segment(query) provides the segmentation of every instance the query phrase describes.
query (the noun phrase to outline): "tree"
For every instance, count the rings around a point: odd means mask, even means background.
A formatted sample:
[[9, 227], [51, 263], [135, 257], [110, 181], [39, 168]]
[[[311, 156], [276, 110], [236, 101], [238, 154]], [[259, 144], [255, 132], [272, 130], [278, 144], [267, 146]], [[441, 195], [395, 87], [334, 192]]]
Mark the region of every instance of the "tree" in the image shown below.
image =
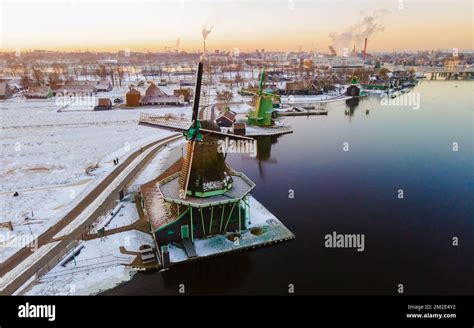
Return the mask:
[[52, 72], [48, 73], [48, 83], [51, 89], [56, 89], [60, 84], [60, 76], [58, 72]]
[[219, 92], [218, 90], [216, 96], [217, 100], [221, 101], [227, 104], [232, 100], [233, 96], [233, 95], [232, 91], [228, 90], [226, 90]]
[[23, 73], [22, 77], [21, 78], [21, 82], [20, 82], [23, 88], [26, 89], [30, 87], [31, 83], [30, 77], [29, 79], [27, 72]]
[[37, 86], [41, 86], [44, 82], [44, 72], [42, 68], [40, 67], [33, 67], [33, 76]]
[[124, 79], [124, 77], [125, 73], [124, 68], [119, 65], [116, 68], [116, 72], [118, 77], [119, 83], [120, 88], [122, 86], [122, 82]]
[[107, 71], [105, 65], [100, 65], [98, 69], [96, 69], [96, 75], [99, 76], [100, 79], [104, 79], [107, 75]]

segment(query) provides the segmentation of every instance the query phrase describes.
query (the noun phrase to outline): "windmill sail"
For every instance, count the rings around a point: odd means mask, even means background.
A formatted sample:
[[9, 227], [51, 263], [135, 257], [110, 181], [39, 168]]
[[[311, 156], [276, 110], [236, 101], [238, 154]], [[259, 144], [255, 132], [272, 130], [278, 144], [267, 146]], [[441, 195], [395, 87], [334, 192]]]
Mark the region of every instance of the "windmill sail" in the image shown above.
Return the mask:
[[190, 169], [191, 171], [194, 149], [195, 145], [195, 141], [187, 141], [186, 152], [184, 159], [179, 178], [179, 184], [180, 190], [182, 190], [183, 191], [182, 196], [185, 197], [189, 183]]
[[192, 124], [192, 122], [188, 122], [169, 118], [162, 116], [155, 115], [146, 113], [140, 113], [139, 124], [142, 125], [146, 125], [154, 127], [162, 128], [168, 130], [174, 131], [183, 132], [188, 130]]
[[[180, 190], [180, 196], [185, 199], [188, 194], [198, 197], [206, 197], [227, 192], [232, 186], [232, 180], [226, 164], [224, 154], [218, 151], [218, 140], [227, 138], [236, 140], [254, 140], [251, 138], [220, 132], [219, 128], [214, 122], [206, 120], [201, 121], [199, 118], [199, 111], [202, 107], [200, 102], [201, 96], [201, 90], [203, 75], [203, 63], [198, 63], [191, 122], [185, 122], [149, 114], [141, 113], [140, 118], [140, 124], [144, 124], [155, 127], [162, 128], [174, 131], [181, 131], [187, 140], [186, 151], [180, 173], [178, 182]], [[209, 95], [204, 94], [204, 99]]]

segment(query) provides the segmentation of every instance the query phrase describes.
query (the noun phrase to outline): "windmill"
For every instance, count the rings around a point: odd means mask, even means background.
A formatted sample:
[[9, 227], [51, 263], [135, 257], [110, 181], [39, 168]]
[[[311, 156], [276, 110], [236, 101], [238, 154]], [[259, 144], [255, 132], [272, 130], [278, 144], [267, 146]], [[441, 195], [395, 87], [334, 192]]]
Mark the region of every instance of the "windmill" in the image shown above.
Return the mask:
[[225, 162], [225, 158], [224, 153], [218, 151], [218, 142], [223, 139], [252, 141], [252, 138], [220, 132], [219, 128], [214, 122], [206, 120], [200, 120], [199, 115], [200, 101], [203, 70], [203, 63], [198, 63], [191, 122], [184, 122], [145, 114], [140, 117], [140, 124], [176, 131], [182, 132], [187, 141], [186, 146], [186, 153], [181, 168], [178, 181], [180, 198], [186, 199], [186, 196], [201, 197], [208, 197], [224, 194], [232, 188], [232, 181], [231, 171]]
[[248, 121], [250, 125], [262, 126], [264, 127], [273, 125], [273, 117], [275, 110], [273, 106], [273, 100], [275, 97], [279, 98], [279, 96], [267, 91], [264, 91], [265, 69], [263, 69], [260, 75], [259, 87], [256, 93], [249, 90], [241, 90], [246, 94], [251, 94], [257, 97], [255, 109], [249, 112]]

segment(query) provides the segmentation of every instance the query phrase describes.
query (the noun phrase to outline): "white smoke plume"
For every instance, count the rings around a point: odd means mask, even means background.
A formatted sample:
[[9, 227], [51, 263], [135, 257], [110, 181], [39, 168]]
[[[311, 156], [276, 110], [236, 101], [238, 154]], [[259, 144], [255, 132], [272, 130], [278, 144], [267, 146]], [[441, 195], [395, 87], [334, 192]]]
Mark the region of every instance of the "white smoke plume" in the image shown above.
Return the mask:
[[212, 31], [213, 27], [211, 26], [208, 28], [207, 26], [203, 26], [202, 31], [202, 36], [205, 41], [207, 37]]
[[371, 15], [365, 16], [357, 23], [351, 26], [342, 32], [334, 32], [329, 34], [333, 46], [340, 55], [342, 53], [344, 48], [352, 49], [354, 44], [360, 48], [362, 47], [362, 43], [365, 38], [371, 39], [378, 33], [384, 31], [383, 20], [390, 13], [388, 10], [382, 9], [381, 10], [377, 10]]

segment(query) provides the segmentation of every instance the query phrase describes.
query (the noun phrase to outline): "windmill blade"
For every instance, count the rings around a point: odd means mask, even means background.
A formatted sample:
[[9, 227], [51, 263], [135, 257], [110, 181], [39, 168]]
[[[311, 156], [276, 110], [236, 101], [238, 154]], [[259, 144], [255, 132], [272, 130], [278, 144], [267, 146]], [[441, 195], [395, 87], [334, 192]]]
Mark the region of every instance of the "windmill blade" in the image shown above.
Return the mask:
[[262, 94], [269, 96], [280, 98], [280, 96], [272, 93], [264, 92], [262, 90]]
[[193, 109], [192, 122], [196, 122], [198, 118], [199, 106], [200, 97], [203, 71], [203, 66], [202, 62], [199, 62], [197, 67], [197, 71], [195, 87], [194, 94]]
[[216, 136], [222, 138], [228, 137], [229, 139], [240, 140], [250, 140], [248, 141], [255, 140], [252, 138], [243, 136], [221, 132], [211, 130], [203, 129], [199, 129], [200, 132], [204, 132], [205, 133], [204, 136], [208, 135], [212, 136]]
[[183, 191], [183, 199], [187, 198], [186, 197], [189, 181], [192, 165], [194, 153], [195, 140], [188, 140], [185, 159], [184, 160], [179, 179], [179, 183], [180, 189], [184, 190]]
[[265, 68], [263, 68], [260, 76], [259, 88], [259, 92], [262, 92], [263, 90], [264, 83], [265, 79]]
[[243, 89], [240, 91], [247, 94], [258, 95], [258, 93], [256, 93], [250, 90], [244, 89]]
[[139, 124], [154, 127], [160, 128], [173, 131], [183, 132], [188, 130], [192, 124], [192, 122], [180, 121], [181, 120], [170, 119], [160, 116], [144, 113], [140, 113]]

